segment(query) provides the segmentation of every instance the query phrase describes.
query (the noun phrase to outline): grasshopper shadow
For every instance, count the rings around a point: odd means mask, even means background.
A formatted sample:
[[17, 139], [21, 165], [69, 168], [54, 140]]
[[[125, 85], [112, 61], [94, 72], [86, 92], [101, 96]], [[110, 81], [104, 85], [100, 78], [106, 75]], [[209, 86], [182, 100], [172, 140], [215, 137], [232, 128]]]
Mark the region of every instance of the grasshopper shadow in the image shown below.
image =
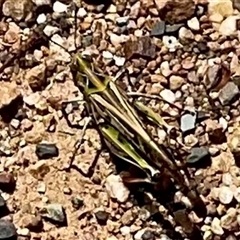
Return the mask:
[[[150, 215], [149, 219], [154, 221], [161, 225], [168, 236], [172, 239], [181, 240], [185, 238], [179, 233], [175, 230], [175, 226], [159, 211], [157, 206], [161, 205], [165, 207], [170, 215], [175, 219], [176, 224], [183, 227], [185, 233], [190, 239], [197, 240], [202, 240], [202, 235], [199, 227], [193, 224], [188, 217], [189, 210], [182, 203], [178, 203], [174, 200], [177, 190], [174, 183], [167, 177], [162, 175], [158, 177], [158, 182], [154, 183], [148, 182], [144, 182], [144, 174], [138, 169], [133, 167], [129, 167], [128, 163], [118, 160], [114, 159], [113, 161], [116, 167], [116, 172], [122, 176], [123, 181], [126, 186], [130, 191], [133, 198], [133, 203], [138, 206], [142, 209], [149, 209]], [[192, 209], [196, 212], [201, 212], [206, 213], [205, 209], [205, 205], [198, 204], [198, 209]], [[155, 200], [152, 199], [148, 196], [147, 192], [151, 194]], [[130, 172], [129, 172], [125, 169], [130, 169]]]

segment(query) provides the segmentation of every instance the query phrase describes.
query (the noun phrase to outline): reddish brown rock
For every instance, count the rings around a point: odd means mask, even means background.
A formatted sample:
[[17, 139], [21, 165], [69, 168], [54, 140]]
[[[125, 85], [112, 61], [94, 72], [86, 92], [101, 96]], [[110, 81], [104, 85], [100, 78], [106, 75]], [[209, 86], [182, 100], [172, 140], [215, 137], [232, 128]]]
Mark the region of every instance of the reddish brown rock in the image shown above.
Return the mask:
[[10, 192], [14, 191], [16, 183], [16, 182], [13, 175], [11, 173], [3, 172], [1, 173], [0, 174], [0, 188], [1, 190], [6, 192]]
[[189, 19], [194, 15], [196, 6], [193, 0], [155, 0], [155, 3], [157, 7], [160, 14], [161, 19], [166, 21], [172, 24], [181, 22]]

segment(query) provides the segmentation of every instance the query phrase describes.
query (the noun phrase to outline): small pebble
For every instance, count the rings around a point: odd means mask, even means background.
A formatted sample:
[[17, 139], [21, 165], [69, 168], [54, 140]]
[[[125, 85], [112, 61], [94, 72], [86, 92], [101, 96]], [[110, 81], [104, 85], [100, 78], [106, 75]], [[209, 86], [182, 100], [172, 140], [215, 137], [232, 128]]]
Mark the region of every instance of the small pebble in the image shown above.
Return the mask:
[[224, 234], [224, 232], [220, 224], [221, 224], [219, 219], [216, 217], [215, 217], [212, 222], [211, 225], [211, 229], [213, 233], [220, 236]]
[[104, 211], [99, 211], [95, 213], [95, 216], [97, 220], [100, 225], [105, 225], [108, 219], [110, 214], [108, 212]]
[[225, 106], [225, 105], [229, 105], [239, 94], [239, 89], [237, 85], [233, 82], [228, 82], [220, 91], [218, 96], [221, 103], [221, 104]]
[[117, 67], [118, 65], [119, 67], [124, 66], [125, 62], [125, 58], [124, 57], [120, 57], [115, 55], [114, 57], [113, 55], [113, 58]]
[[35, 152], [39, 160], [40, 159], [48, 159], [53, 157], [57, 157], [59, 155], [59, 151], [56, 145], [55, 144], [45, 143], [41, 143], [37, 145], [36, 148]]
[[102, 58], [108, 59], [112, 59], [113, 58], [113, 54], [111, 52], [107, 51], [103, 51], [102, 56], [104, 57]]
[[43, 13], [41, 14], [39, 14], [36, 20], [38, 24], [42, 24], [42, 23], [46, 22], [47, 18], [45, 14]]
[[160, 96], [166, 101], [172, 103], [174, 103], [176, 99], [175, 95], [171, 90], [167, 89], [164, 89], [160, 92]]
[[232, 190], [228, 187], [227, 186], [224, 186], [220, 187], [219, 195], [219, 199], [222, 204], [228, 204], [232, 202], [233, 198], [233, 194]]
[[180, 125], [181, 131], [184, 133], [191, 131], [195, 129], [196, 120], [197, 118], [197, 114], [194, 112], [188, 112], [186, 113], [181, 116]]
[[208, 150], [204, 147], [193, 147], [191, 150], [190, 154], [187, 158], [186, 162], [190, 164], [197, 164], [195, 165], [200, 164], [201, 166], [201, 162], [204, 166], [204, 163], [207, 163], [207, 161], [210, 157], [210, 154]]
[[67, 12], [68, 6], [67, 5], [62, 3], [63, 2], [56, 1], [55, 3], [54, 1], [53, 7], [53, 11], [57, 13], [60, 13]]
[[187, 24], [190, 29], [194, 31], [196, 31], [200, 30], [200, 24], [197, 18], [195, 17], [187, 21]]
[[114, 198], [118, 201], [123, 203], [123, 202], [127, 201], [128, 198], [130, 193], [129, 189], [124, 185], [120, 176], [111, 174], [113, 175], [109, 175], [106, 179], [106, 189], [110, 197]]
[[73, 207], [78, 210], [79, 209], [84, 205], [84, 203], [83, 199], [77, 196], [76, 196], [72, 198], [71, 201]]

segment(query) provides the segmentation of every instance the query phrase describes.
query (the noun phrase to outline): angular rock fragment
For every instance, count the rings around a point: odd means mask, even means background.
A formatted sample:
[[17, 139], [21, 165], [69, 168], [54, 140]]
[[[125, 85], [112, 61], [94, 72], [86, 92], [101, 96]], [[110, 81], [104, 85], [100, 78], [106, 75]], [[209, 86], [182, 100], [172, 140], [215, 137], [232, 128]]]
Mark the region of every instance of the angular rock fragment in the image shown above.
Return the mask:
[[230, 75], [231, 73], [229, 68], [224, 64], [214, 64], [214, 65], [208, 68], [207, 74], [204, 80], [204, 83], [207, 88], [208, 89], [219, 90], [225, 86], [228, 82], [230, 79]]
[[213, 233], [220, 236], [224, 234], [224, 231], [221, 226], [220, 220], [216, 217], [215, 216], [211, 224], [211, 229]]
[[28, 71], [27, 70], [26, 78], [29, 84], [29, 85], [33, 91], [38, 91], [42, 90], [46, 87], [47, 83], [46, 70], [46, 66], [43, 64], [36, 66], [32, 68]]
[[164, 21], [160, 21], [158, 22], [157, 22], [154, 24], [150, 34], [152, 36], [158, 36], [156, 37], [161, 36], [164, 34], [165, 30], [165, 23]]
[[195, 112], [188, 112], [184, 113], [181, 117], [180, 124], [181, 131], [184, 133], [186, 133], [195, 129], [195, 127], [197, 115]]
[[125, 43], [124, 48], [125, 57], [128, 59], [129, 59], [135, 55], [145, 57], [151, 58], [155, 58], [156, 54], [156, 45], [152, 43], [152, 41], [150, 37], [146, 36], [142, 37], [137, 39], [139, 40], [135, 41], [130, 40]]
[[191, 149], [191, 152], [189, 156], [187, 157], [186, 161], [189, 165], [196, 166], [205, 166], [209, 165], [210, 159], [210, 154], [208, 150], [204, 147], [195, 147]]
[[66, 225], [67, 222], [65, 210], [61, 204], [48, 204], [45, 208], [41, 209], [40, 212], [42, 216], [43, 217], [54, 223], [62, 225]]
[[228, 82], [220, 91], [218, 96], [221, 103], [221, 104], [225, 106], [228, 105], [234, 101], [239, 95], [239, 89], [237, 85], [233, 82]]
[[232, 15], [234, 10], [233, 8], [233, 4], [231, 0], [217, 0], [215, 1], [209, 1], [208, 10], [209, 15], [219, 14], [220, 15], [223, 17], [227, 17]]
[[36, 146], [36, 154], [39, 159], [48, 159], [53, 157], [57, 157], [59, 153], [59, 151], [56, 145], [54, 144], [41, 143]]
[[83, 199], [79, 198], [81, 197], [76, 196], [72, 198], [71, 201], [73, 207], [78, 210], [78, 209], [84, 205], [84, 203]]
[[109, 175], [106, 180], [106, 189], [109, 195], [113, 198], [120, 202], [124, 202], [128, 199], [130, 192], [123, 183], [121, 177], [116, 175]]
[[99, 212], [98, 210], [95, 214], [95, 216], [97, 220], [100, 225], [105, 225], [109, 217], [109, 213], [108, 212], [99, 210]]
[[172, 24], [181, 22], [189, 19], [194, 15], [196, 7], [195, 2], [192, 0], [163, 0], [165, 1], [159, 0], [155, 0], [156, 6], [158, 9], [160, 16], [160, 18]]

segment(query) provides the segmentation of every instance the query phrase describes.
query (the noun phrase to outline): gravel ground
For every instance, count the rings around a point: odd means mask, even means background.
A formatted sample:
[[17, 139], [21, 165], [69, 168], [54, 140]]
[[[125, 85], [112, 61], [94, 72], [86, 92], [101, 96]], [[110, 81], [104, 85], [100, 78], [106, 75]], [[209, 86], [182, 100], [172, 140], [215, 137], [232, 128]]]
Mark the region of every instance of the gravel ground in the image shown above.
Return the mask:
[[[240, 75], [239, 57], [240, 53], [240, 2], [236, 0], [140, 0], [118, 0], [99, 2], [86, 1], [12, 0], [1, 0], [2, 11], [0, 26], [0, 73], [1, 77], [0, 100], [0, 240], [18, 239], [25, 240], [76, 240], [131, 240], [177, 239], [231, 240], [240, 239], [240, 103], [239, 99]], [[80, 138], [84, 124], [88, 120], [83, 106], [82, 95], [72, 81], [69, 66], [73, 54], [78, 51], [93, 57], [98, 66], [106, 73], [113, 76], [124, 68], [127, 73], [117, 82], [124, 90], [159, 97], [145, 102], [163, 116], [167, 122], [178, 130], [178, 137], [169, 139], [165, 129], [153, 129], [155, 139], [177, 152], [189, 167], [190, 172], [197, 184], [199, 193], [206, 206], [206, 214], [200, 218], [192, 211], [188, 212], [189, 219], [185, 220], [180, 210], [172, 212], [167, 209], [165, 199], [166, 192], [161, 192], [159, 199], [139, 187], [133, 191], [124, 185], [107, 151], [99, 153], [102, 145], [96, 129], [91, 128], [87, 129], [80, 149], [74, 160], [74, 168], [69, 171], [65, 171], [72, 157], [76, 141]], [[187, 203], [187, 198], [177, 192], [175, 202], [183, 201]]]

